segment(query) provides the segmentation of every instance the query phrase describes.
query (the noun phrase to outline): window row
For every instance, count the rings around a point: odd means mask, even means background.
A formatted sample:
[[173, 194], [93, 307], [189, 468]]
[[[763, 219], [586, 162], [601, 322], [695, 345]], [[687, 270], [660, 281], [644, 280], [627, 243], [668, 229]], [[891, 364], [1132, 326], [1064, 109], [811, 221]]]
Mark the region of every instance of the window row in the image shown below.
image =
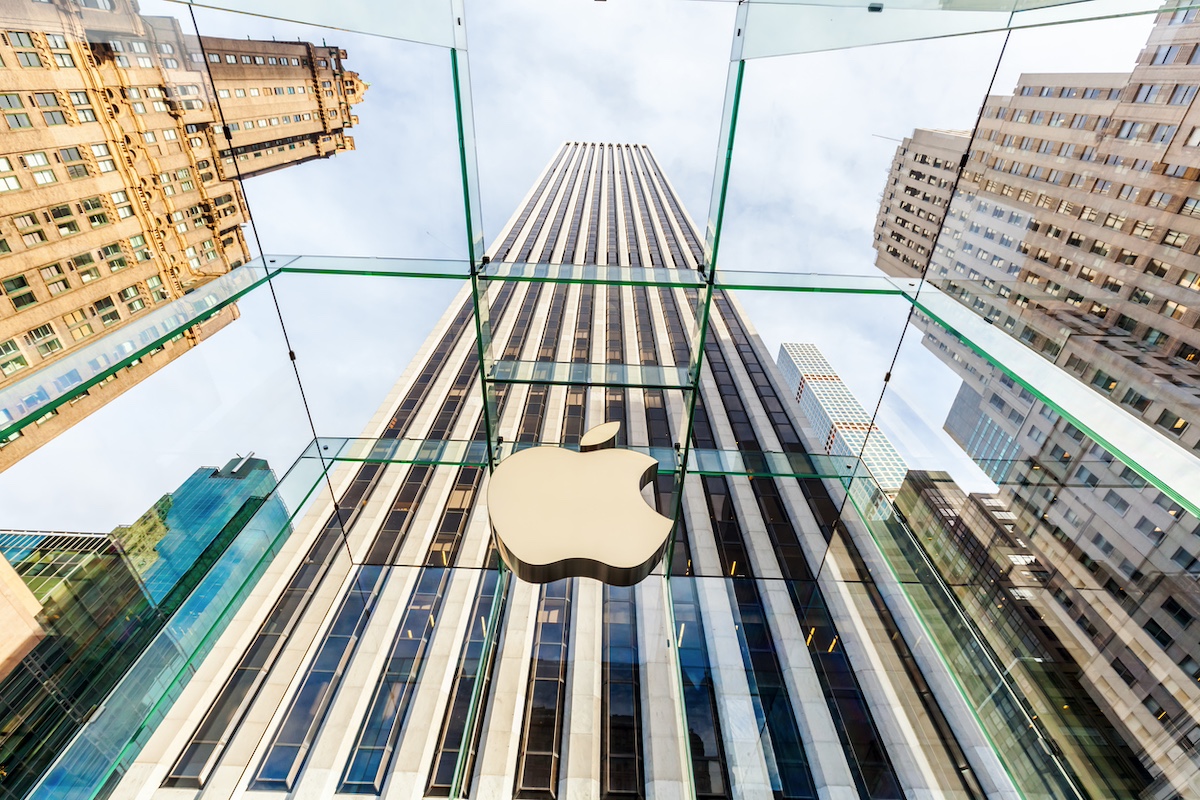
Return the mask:
[[[239, 55], [231, 54], [208, 53], [208, 59], [211, 63], [242, 64], [293, 66], [309, 66], [310, 62], [307, 58], [282, 57], [253, 55], [243, 54]], [[325, 62], [321, 61], [321, 66], [325, 66]]]
[[304, 85], [298, 86], [266, 87], [261, 88], [256, 87], [228, 89], [218, 89], [218, 95], [219, 99], [228, 99], [232, 96], [238, 98], [268, 96], [299, 95], [305, 95], [307, 91]]
[[1074, 98], [1089, 100], [1116, 100], [1119, 96], [1120, 88], [1102, 88], [1058, 87], [1048, 86], [1044, 87], [1020, 86], [1018, 92], [1019, 96], [1028, 96]]
[[[104, 275], [118, 272], [126, 268], [129, 263], [126, 251], [118, 241], [104, 246], [96, 251], [88, 251], [59, 262], [40, 267], [37, 271], [47, 294], [53, 297], [99, 279]], [[37, 283], [33, 272], [13, 276], [0, 281], [0, 286], [15, 311], [20, 311], [37, 304], [41, 299], [36, 288]], [[148, 260], [152, 257], [144, 236], [139, 234], [128, 239], [129, 250], [137, 262]], [[163, 302], [167, 297], [165, 290], [153, 293], [155, 302]], [[210, 239], [202, 248], [206, 251], [213, 250]], [[151, 289], [157, 289], [161, 285], [157, 284]]]

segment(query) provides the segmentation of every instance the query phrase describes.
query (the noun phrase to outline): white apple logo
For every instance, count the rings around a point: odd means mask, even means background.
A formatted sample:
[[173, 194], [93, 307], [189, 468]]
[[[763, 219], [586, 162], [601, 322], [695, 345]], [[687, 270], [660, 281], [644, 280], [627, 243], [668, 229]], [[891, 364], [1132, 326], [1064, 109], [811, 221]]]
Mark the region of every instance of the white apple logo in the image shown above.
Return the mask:
[[612, 585], [629, 586], [641, 581], [660, 561], [674, 523], [650, 507], [639, 491], [656, 477], [658, 461], [647, 455], [614, 447], [620, 422], [608, 422], [588, 430], [580, 439], [580, 452], [552, 446], [539, 446], [520, 451], [503, 460], [491, 476], [487, 497], [489, 515], [500, 555], [518, 577], [532, 583], [545, 583], [567, 577], [590, 577]]

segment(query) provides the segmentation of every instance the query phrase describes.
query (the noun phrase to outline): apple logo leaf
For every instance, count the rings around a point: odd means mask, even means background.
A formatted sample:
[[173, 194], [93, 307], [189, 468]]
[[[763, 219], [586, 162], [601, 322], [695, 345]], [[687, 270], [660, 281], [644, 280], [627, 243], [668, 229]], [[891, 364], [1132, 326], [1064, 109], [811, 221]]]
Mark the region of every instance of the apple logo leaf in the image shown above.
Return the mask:
[[546, 583], [567, 577], [590, 577], [612, 585], [631, 586], [646, 577], [661, 559], [674, 523], [649, 506], [640, 492], [657, 475], [658, 461], [648, 455], [615, 447], [620, 422], [606, 422], [587, 431], [580, 439], [580, 452], [553, 446], [539, 446], [520, 451], [503, 460], [491, 475], [487, 496], [488, 511], [498, 551], [505, 562], [520, 579], [534, 583]]

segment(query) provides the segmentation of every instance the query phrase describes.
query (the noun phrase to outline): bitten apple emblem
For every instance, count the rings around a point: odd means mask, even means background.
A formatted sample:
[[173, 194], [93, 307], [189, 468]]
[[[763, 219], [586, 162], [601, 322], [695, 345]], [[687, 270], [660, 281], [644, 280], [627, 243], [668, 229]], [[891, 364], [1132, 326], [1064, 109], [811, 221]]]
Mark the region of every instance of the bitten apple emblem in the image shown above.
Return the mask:
[[613, 585], [630, 586], [642, 580], [660, 561], [674, 523], [650, 507], [640, 492], [657, 474], [658, 461], [650, 456], [614, 447], [620, 422], [607, 422], [588, 431], [580, 439], [580, 452], [552, 446], [539, 446], [520, 451], [503, 460], [491, 476], [488, 492], [488, 508], [499, 554], [518, 577], [529, 582], [545, 583], [567, 577], [590, 577]]

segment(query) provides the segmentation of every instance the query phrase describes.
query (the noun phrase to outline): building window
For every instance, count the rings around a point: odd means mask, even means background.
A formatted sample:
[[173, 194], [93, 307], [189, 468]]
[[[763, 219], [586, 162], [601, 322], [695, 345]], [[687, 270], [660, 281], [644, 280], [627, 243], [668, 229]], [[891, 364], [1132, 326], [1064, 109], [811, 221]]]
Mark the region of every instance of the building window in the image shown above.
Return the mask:
[[26, 335], [27, 342], [36, 348], [38, 353], [44, 358], [50, 357], [54, 353], [63, 349], [62, 345], [55, 332], [50, 322], [29, 331]]
[[1180, 51], [1181, 47], [1176, 45], [1170, 46], [1159, 46], [1155, 52], [1151, 65], [1165, 65], [1173, 63]]
[[1172, 597], [1169, 597], [1162, 603], [1161, 608], [1165, 611], [1179, 624], [1181, 628], [1186, 628], [1190, 625], [1194, 618], [1181, 604]]
[[1134, 99], [1134, 103], [1152, 103], [1156, 102], [1163, 87], [1157, 84], [1141, 84], [1138, 89]]
[[1189, 423], [1185, 420], [1172, 412], [1167, 410], [1162, 411], [1155, 424], [1173, 436], [1181, 436], [1184, 431], [1188, 428]]
[[1102, 392], [1110, 394], [1116, 387], [1118, 383], [1116, 379], [1104, 372], [1098, 370], [1091, 382], [1093, 386], [1101, 390]]
[[[1161, 647], [1165, 649], [1171, 646], [1174, 642], [1173, 637], [1154, 620], [1149, 618], [1143, 626], [1146, 631]], [[1194, 565], [1196, 560], [1181, 548], [1172, 559], [1182, 565], [1190, 572], [1194, 572]], [[1185, 560], [1190, 560], [1190, 564], [1185, 565]], [[1183, 558], [1179, 558], [1182, 553]]]
[[1143, 271], [1146, 274], [1159, 278], [1165, 278], [1169, 270], [1169, 266], [1157, 259], [1150, 259]]
[[28, 362], [21, 353], [16, 341], [11, 339], [4, 342], [0, 342], [0, 373], [7, 377], [28, 366]]
[[1108, 490], [1103, 499], [1105, 503], [1111, 507], [1118, 513], [1123, 516], [1129, 510], [1129, 503], [1113, 490]]
[[1168, 102], [1173, 105], [1186, 105], [1190, 103], [1197, 93], [1197, 86], [1193, 85], [1181, 85], [1175, 87]]
[[1117, 134], [1117, 139], [1128, 140], [1134, 139], [1138, 137], [1143, 127], [1142, 123], [1131, 121], [1124, 121]]
[[1153, 542], [1157, 544], [1161, 542], [1165, 535], [1164, 531], [1150, 520], [1143, 516], [1139, 520], [1135, 528], [1146, 536]]
[[645, 793], [642, 757], [642, 734], [637, 624], [636, 609], [631, 587], [604, 586], [603, 607], [603, 644], [604, 650], [601, 725], [601, 797], [643, 797]]
[[1188, 234], [1180, 231], [1168, 229], [1162, 241], [1163, 245], [1175, 248], [1182, 248], [1187, 242], [1189, 238]]
[[1169, 143], [1174, 136], [1178, 128], [1178, 125], [1158, 124], [1154, 128], [1150, 138], [1150, 143], [1161, 143], [1165, 144]]
[[1084, 485], [1091, 488], [1095, 488], [1099, 483], [1099, 477], [1084, 466], [1080, 466], [1076, 473], [1076, 478]]
[[36, 304], [37, 300], [32, 287], [24, 276], [19, 275], [14, 277], [0, 281], [0, 285], [12, 304], [15, 310], [19, 311], [32, 305]]
[[517, 763], [516, 797], [553, 797], [557, 795], [564, 717], [568, 639], [570, 629], [571, 581], [559, 581], [542, 586], [533, 645], [534, 665], [531, 669]]

